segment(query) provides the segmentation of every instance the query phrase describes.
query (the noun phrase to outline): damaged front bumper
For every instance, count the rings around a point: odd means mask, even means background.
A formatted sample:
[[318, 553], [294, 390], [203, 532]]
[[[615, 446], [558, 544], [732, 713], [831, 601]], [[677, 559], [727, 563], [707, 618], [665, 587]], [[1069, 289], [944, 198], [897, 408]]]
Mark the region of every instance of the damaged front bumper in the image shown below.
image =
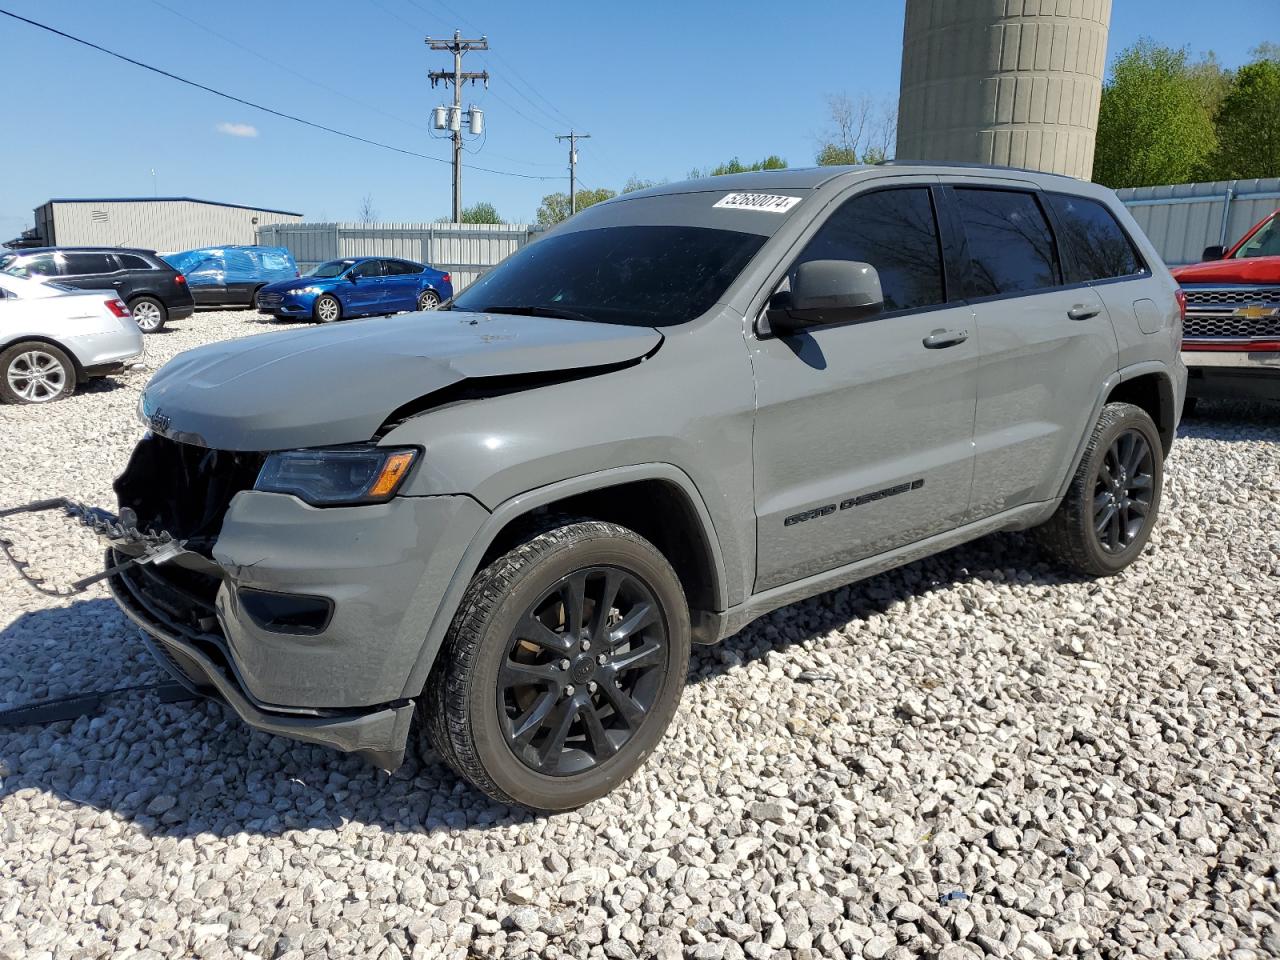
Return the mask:
[[[93, 531], [108, 545], [105, 570], [74, 585], [74, 593], [104, 577], [121, 610], [142, 630], [149, 646], [169, 672], [195, 692], [224, 701], [251, 727], [353, 753], [388, 771], [402, 762], [417, 693], [408, 683], [425, 652], [426, 634], [461, 558], [488, 512], [469, 497], [403, 497], [381, 504], [327, 509], [308, 506], [290, 495], [241, 490], [232, 497], [215, 537], [179, 540], [167, 533], [141, 532], [132, 510], [122, 507], [121, 517], [66, 501], [46, 501], [5, 512], [61, 509]], [[299, 598], [324, 610], [320, 619], [297, 618]], [[39, 582], [11, 555], [23, 576], [39, 587]]]

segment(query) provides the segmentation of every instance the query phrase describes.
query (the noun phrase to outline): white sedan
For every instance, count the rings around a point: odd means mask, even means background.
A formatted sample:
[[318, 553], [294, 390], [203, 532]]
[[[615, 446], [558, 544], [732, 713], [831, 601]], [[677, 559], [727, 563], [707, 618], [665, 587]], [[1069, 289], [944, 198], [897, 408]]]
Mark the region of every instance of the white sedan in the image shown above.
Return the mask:
[[53, 283], [0, 275], [0, 401], [23, 404], [51, 402], [70, 395], [78, 383], [121, 370], [126, 362], [143, 354], [142, 335], [127, 306], [110, 291], [73, 289]]

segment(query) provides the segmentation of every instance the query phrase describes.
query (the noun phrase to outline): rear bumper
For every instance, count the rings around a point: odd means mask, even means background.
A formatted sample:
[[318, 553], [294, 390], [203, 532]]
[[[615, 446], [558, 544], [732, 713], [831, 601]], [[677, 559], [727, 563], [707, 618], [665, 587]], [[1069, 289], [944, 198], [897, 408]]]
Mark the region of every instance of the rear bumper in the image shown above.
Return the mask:
[[174, 305], [166, 305], [166, 311], [169, 320], [179, 320], [191, 317], [195, 311], [195, 305], [193, 300], [191, 303], [186, 303]]
[[64, 341], [87, 375], [96, 375], [98, 368], [119, 367], [127, 361], [143, 355], [142, 334], [136, 328], [128, 329], [121, 324], [118, 328], [69, 337]]

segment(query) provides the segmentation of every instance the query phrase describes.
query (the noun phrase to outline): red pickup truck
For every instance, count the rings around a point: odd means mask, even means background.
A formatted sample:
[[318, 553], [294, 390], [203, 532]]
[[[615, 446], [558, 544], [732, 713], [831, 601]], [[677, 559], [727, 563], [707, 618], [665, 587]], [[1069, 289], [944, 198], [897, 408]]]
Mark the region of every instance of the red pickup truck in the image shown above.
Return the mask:
[[1197, 398], [1280, 399], [1280, 210], [1258, 222], [1230, 251], [1218, 245], [1204, 249], [1204, 262], [1171, 270], [1186, 295], [1186, 313], [1182, 346], [1182, 356], [1189, 370], [1187, 411]]

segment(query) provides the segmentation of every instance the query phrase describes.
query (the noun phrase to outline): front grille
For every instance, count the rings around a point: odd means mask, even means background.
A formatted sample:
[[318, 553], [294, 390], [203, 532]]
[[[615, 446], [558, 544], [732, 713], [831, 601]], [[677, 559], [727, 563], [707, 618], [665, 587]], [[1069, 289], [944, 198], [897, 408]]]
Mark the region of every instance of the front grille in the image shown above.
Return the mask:
[[1280, 305], [1280, 287], [1252, 287], [1208, 288], [1184, 287], [1188, 306], [1201, 305], [1242, 305], [1257, 304]]
[[260, 306], [269, 306], [267, 307], [278, 306], [282, 301], [282, 294], [269, 292], [267, 293], [259, 293], [257, 301]]
[[169, 533], [174, 539], [186, 541], [187, 548], [209, 556], [232, 498], [239, 492], [253, 487], [264, 460], [260, 453], [215, 450], [177, 442], [153, 433], [139, 442], [124, 472], [114, 483], [120, 509], [134, 511], [138, 530]]
[[1188, 313], [1184, 325], [1184, 338], [1280, 338], [1280, 317], [1276, 317], [1257, 320], [1218, 315], [1196, 315]]

